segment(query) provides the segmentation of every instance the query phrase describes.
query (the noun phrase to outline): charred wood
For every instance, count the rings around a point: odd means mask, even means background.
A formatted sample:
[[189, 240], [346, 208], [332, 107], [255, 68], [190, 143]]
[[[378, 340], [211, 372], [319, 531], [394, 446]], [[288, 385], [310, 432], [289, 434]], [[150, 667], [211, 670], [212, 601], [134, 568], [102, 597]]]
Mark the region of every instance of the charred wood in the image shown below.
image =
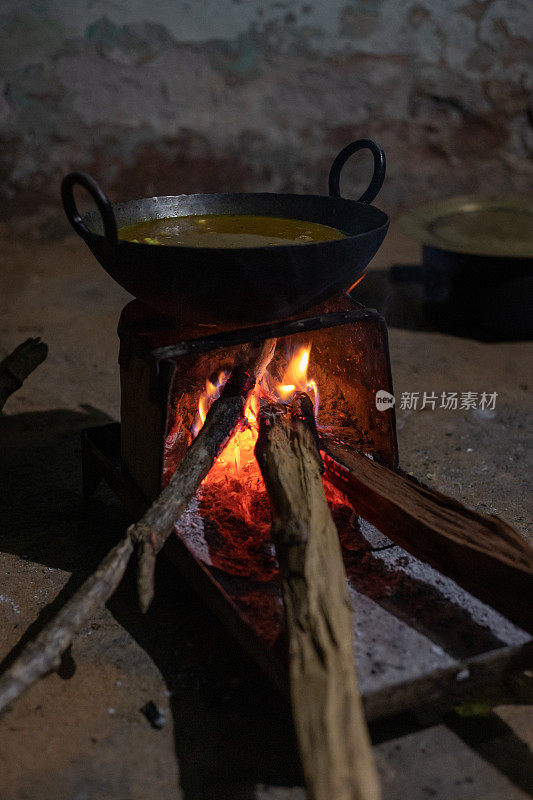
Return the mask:
[[251, 350], [244, 362], [237, 365], [225, 385], [220, 396], [212, 404], [208, 412], [203, 426], [175, 470], [167, 486], [139, 521], [129, 528], [130, 535], [139, 545], [138, 591], [141, 610], [146, 612], [153, 598], [155, 561], [157, 554], [163, 547], [177, 521], [243, 418], [246, 402], [255, 385], [262, 378], [275, 350], [276, 340], [268, 340], [261, 349]]

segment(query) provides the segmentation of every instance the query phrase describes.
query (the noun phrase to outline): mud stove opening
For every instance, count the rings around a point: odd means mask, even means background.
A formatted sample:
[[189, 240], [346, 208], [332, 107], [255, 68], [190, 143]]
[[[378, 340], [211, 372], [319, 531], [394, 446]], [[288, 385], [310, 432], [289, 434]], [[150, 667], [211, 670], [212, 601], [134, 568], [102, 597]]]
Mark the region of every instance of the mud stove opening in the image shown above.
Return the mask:
[[[286, 403], [299, 391], [305, 391], [314, 403], [324, 462], [324, 486], [339, 536], [354, 615], [354, 636], [359, 683], [368, 719], [385, 716], [428, 702], [450, 705], [465, 693], [500, 680], [531, 637], [513, 623], [423, 561], [408, 553], [373, 525], [372, 499], [358, 506], [351, 474], [341, 452], [371, 456], [367, 463], [378, 464], [405, 478], [399, 469], [393, 406], [375, 402], [378, 391], [393, 395], [386, 329], [382, 316], [341, 295], [298, 318], [244, 329], [206, 325], [190, 326], [168, 317], [157, 316], [151, 308], [133, 300], [124, 310], [119, 321], [121, 393], [121, 423], [86, 431], [82, 441], [85, 493], [90, 494], [103, 477], [137, 518], [164, 488], [195, 435], [207, 411], [242, 352], [276, 338], [275, 355], [247, 405], [244, 421], [215, 463], [165, 546], [165, 553], [267, 673], [284, 690], [288, 689], [287, 654], [283, 602], [274, 547], [270, 535], [270, 503], [253, 453], [257, 432], [257, 409], [265, 398], [271, 403]], [[385, 531], [401, 529], [402, 517], [379, 509], [380, 519], [387, 519]]]

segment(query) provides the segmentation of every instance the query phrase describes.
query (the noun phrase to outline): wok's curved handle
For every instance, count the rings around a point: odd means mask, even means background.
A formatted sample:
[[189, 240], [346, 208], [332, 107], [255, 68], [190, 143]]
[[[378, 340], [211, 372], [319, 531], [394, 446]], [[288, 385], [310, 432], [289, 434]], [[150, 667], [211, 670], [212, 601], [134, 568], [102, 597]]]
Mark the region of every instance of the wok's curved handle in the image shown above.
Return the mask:
[[92, 241], [98, 238], [84, 223], [77, 208], [73, 192], [74, 186], [78, 184], [87, 190], [95, 201], [102, 217], [104, 228], [104, 237], [109, 244], [115, 244], [118, 238], [116, 221], [111, 203], [96, 181], [87, 174], [79, 172], [72, 172], [63, 179], [61, 187], [62, 201], [67, 218], [76, 232], [87, 242]]
[[384, 151], [376, 142], [370, 139], [360, 139], [346, 146], [336, 157], [331, 167], [329, 175], [329, 194], [333, 197], [341, 197], [340, 190], [340, 177], [341, 171], [346, 161], [356, 152], [363, 149], [369, 149], [372, 153], [374, 160], [374, 171], [370, 184], [364, 193], [358, 198], [358, 202], [371, 203], [378, 193], [381, 188], [385, 176], [386, 166], [386, 160]]

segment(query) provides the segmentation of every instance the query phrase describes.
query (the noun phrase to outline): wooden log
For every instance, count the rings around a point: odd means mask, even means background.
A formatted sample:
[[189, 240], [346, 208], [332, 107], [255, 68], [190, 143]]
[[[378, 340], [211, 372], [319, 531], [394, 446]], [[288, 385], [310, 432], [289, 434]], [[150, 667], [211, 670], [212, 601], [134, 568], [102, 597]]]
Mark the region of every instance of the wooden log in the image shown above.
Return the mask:
[[47, 345], [38, 338], [29, 338], [19, 346], [0, 363], [0, 412], [10, 395], [20, 388], [27, 377], [46, 358], [48, 351]]
[[283, 416], [268, 408], [261, 408], [259, 435], [255, 451], [271, 502], [273, 522], [272, 534], [280, 567], [289, 641], [289, 663], [291, 698], [302, 763], [310, 800], [378, 800], [380, 791], [355, 673], [352, 613], [337, 532], [323, 491], [320, 460], [312, 430], [306, 422], [301, 397], [290, 414]]
[[122, 578], [133, 550], [133, 543], [128, 533], [108, 554], [97, 569], [65, 604], [59, 612], [41, 631], [36, 638], [28, 643], [14, 662], [0, 677], [0, 712], [27, 689], [41, 678], [59, 667], [63, 653], [71, 643], [76, 632], [96, 610], [103, 606], [116, 589]]
[[141, 610], [145, 613], [153, 600], [155, 562], [157, 554], [162, 548], [176, 523], [244, 416], [246, 402], [255, 385], [262, 377], [274, 354], [276, 343], [274, 339], [268, 341], [260, 348], [252, 350], [244, 362], [236, 366], [218, 398], [212, 404], [208, 412], [203, 426], [185, 454], [166, 487], [140, 520], [128, 529], [132, 537], [139, 545], [138, 591]]
[[346, 445], [322, 437], [326, 478], [346, 495], [359, 515], [374, 525], [394, 542], [451, 578], [472, 594], [499, 611], [527, 631], [533, 632], [533, 610], [530, 603], [533, 592], [533, 550], [518, 532], [497, 516], [480, 514], [467, 508], [457, 500], [425, 486], [401, 471], [390, 470]]

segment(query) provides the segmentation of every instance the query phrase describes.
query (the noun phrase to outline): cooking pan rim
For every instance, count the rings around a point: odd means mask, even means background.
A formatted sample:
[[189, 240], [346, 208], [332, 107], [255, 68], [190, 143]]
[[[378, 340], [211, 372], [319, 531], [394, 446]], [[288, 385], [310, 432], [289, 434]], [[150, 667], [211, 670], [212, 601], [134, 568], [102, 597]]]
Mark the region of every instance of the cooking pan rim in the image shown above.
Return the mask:
[[[143, 242], [132, 242], [127, 240], [117, 239], [113, 246], [123, 247], [128, 246], [164, 249], [171, 252], [226, 254], [231, 253], [236, 255], [250, 254], [256, 252], [275, 250], [281, 254], [290, 250], [306, 248], [315, 248], [326, 245], [336, 245], [371, 234], [376, 234], [381, 231], [386, 231], [390, 224], [390, 219], [386, 213], [374, 205], [342, 197], [333, 197], [329, 195], [290, 193], [268, 192], [252, 192], [246, 193], [222, 192], [199, 193], [172, 195], [158, 195], [150, 197], [144, 197], [111, 204], [113, 211], [124, 209], [133, 204], [149, 201], [162, 201], [197, 198], [273, 198], [300, 199], [335, 202], [365, 209], [371, 209], [382, 218], [381, 224], [359, 233], [345, 233], [344, 239], [317, 241], [298, 244], [236, 248], [193, 247], [166, 245], [155, 245]], [[85, 223], [98, 218], [98, 209], [92, 209], [81, 216]], [[91, 231], [92, 235], [101, 243], [106, 243], [106, 236]], [[296, 217], [291, 218], [306, 222], [306, 220]], [[175, 216], [189, 216], [184, 214]]]

